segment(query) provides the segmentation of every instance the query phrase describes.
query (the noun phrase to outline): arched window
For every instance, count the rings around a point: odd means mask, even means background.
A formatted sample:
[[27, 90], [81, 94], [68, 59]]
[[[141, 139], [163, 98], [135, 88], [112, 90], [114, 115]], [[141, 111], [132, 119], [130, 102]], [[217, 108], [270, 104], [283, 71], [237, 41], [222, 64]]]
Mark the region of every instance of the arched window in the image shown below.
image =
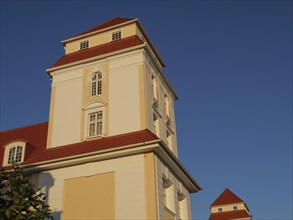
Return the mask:
[[11, 164], [13, 161], [18, 163], [22, 161], [22, 155], [23, 147], [21, 146], [16, 146], [9, 149], [8, 161], [8, 164]]
[[98, 72], [94, 74], [91, 79], [91, 96], [95, 96], [103, 94], [102, 93], [102, 73], [100, 72]]
[[5, 153], [4, 164], [2, 165], [11, 165], [13, 162], [20, 163], [24, 161], [25, 143], [26, 142], [17, 141], [19, 142], [14, 142], [5, 147]]

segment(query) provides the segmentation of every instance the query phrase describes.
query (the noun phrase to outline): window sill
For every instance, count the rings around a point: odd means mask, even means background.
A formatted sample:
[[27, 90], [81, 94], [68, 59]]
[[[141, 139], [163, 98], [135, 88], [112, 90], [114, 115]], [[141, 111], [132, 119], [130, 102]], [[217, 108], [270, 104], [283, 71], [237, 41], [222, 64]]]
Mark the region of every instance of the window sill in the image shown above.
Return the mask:
[[106, 133], [103, 133], [103, 134], [92, 136], [87, 136], [82, 138], [83, 141], [87, 141], [95, 139], [99, 139], [105, 137], [106, 135]]

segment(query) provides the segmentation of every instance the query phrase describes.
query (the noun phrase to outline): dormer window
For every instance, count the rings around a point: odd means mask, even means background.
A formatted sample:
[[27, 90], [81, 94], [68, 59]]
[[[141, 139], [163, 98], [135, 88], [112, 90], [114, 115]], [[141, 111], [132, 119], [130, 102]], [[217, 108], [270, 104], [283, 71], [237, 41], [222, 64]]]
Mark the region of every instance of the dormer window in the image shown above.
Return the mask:
[[80, 42], [80, 50], [87, 49], [89, 46], [89, 41], [88, 40], [86, 41]]
[[112, 33], [112, 41], [116, 40], [121, 39], [121, 31], [116, 32]]
[[20, 163], [24, 161], [25, 143], [23, 142], [14, 142], [5, 147], [5, 152], [4, 165], [11, 165], [13, 162]]

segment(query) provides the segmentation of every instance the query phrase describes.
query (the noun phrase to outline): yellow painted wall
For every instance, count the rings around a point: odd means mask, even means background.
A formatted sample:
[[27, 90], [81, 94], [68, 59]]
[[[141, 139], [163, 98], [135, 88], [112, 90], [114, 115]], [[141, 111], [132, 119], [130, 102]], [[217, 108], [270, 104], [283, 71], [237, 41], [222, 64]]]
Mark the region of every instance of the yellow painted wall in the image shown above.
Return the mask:
[[[82, 106], [84, 107], [90, 103], [100, 102], [107, 103], [108, 103], [109, 92], [108, 67], [108, 63], [106, 62], [102, 62], [102, 63], [88, 67], [83, 70], [83, 76], [82, 97]], [[95, 96], [91, 96], [91, 76], [97, 72], [101, 72], [102, 74], [102, 94], [100, 95]], [[81, 111], [81, 129], [80, 136], [82, 140], [85, 136], [86, 136], [87, 132], [86, 118], [87, 116], [85, 111]], [[105, 128], [104, 132], [107, 136], [109, 130], [108, 125], [108, 107], [106, 104], [106, 109], [104, 113], [105, 115], [105, 120], [102, 122], [105, 124]]]
[[131, 36], [136, 34], [136, 24], [134, 23], [132, 24], [126, 25], [126, 26], [113, 29], [109, 30], [110, 31], [101, 32], [91, 36], [85, 37], [81, 39], [76, 40], [66, 43], [65, 55], [66, 54], [72, 53], [80, 50], [80, 42], [87, 40], [89, 41], [89, 47], [92, 47], [107, 43], [112, 41], [112, 33], [114, 32], [121, 31], [121, 37], [124, 38]]
[[147, 219], [157, 219], [158, 215], [157, 195], [156, 176], [155, 157], [154, 153], [148, 153], [144, 155], [145, 161], [144, 159], [145, 175], [145, 186], [146, 206], [146, 215]]
[[237, 206], [238, 208], [238, 210], [243, 210], [243, 209], [247, 211], [246, 207], [245, 207], [244, 203], [237, 203], [233, 204], [229, 204], [227, 205], [215, 206], [211, 207], [211, 212], [213, 213], [217, 213], [218, 211], [219, 213], [218, 208], [222, 208], [223, 210], [223, 212], [228, 211], [233, 211], [233, 206]]
[[79, 69], [69, 69], [64, 71], [61, 71], [53, 75], [52, 85], [51, 104], [50, 109], [49, 128], [48, 133], [47, 148], [60, 146], [68, 144], [76, 143], [80, 141], [80, 126], [81, 116], [80, 111], [82, 107], [82, 71]]
[[168, 210], [165, 208], [164, 211], [164, 220], [175, 220], [175, 216]]
[[94, 219], [115, 219], [115, 173], [113, 172], [84, 177], [82, 177], [73, 179], [65, 180], [64, 185], [64, 194], [63, 207], [62, 220], [67, 220]]

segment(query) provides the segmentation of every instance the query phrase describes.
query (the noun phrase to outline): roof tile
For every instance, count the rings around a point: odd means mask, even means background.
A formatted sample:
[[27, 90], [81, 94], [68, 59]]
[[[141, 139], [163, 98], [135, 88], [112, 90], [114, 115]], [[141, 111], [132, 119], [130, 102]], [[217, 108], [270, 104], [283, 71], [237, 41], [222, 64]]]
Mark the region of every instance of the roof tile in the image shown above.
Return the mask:
[[209, 220], [229, 220], [241, 218], [246, 218], [251, 216], [244, 210], [238, 210], [236, 211], [220, 212], [216, 213], [212, 213], [209, 218]]
[[221, 195], [211, 204], [211, 206], [215, 206], [220, 205], [236, 203], [243, 203], [245, 202], [241, 199], [231, 191], [229, 189], [225, 189]]
[[3, 162], [4, 154], [4, 146], [10, 143], [18, 140], [22, 140], [32, 147], [32, 151], [26, 160], [21, 164], [27, 165], [40, 162], [44, 162], [50, 160], [74, 156], [104, 150], [115, 148], [123, 146], [142, 143], [154, 140], [159, 140], [157, 136], [147, 129], [113, 136], [105, 137], [88, 141], [81, 142], [58, 147], [46, 149], [47, 138], [48, 124], [47, 122], [7, 131], [5, 131], [0, 133], [0, 164], [4, 163]]
[[141, 45], [144, 43], [143, 42], [138, 36], [134, 35], [129, 37], [117, 40], [107, 43], [93, 47], [75, 52], [68, 54], [67, 54], [62, 57], [49, 68], [52, 68], [57, 67], [63, 65], [71, 63], [90, 58], [94, 57], [117, 51], [135, 46]]
[[126, 18], [116, 17], [112, 19], [99, 25], [82, 32], [72, 37], [71, 38], [83, 35], [88, 33], [93, 32], [107, 28], [113, 26], [123, 23], [133, 20], [135, 20], [135, 18]]

